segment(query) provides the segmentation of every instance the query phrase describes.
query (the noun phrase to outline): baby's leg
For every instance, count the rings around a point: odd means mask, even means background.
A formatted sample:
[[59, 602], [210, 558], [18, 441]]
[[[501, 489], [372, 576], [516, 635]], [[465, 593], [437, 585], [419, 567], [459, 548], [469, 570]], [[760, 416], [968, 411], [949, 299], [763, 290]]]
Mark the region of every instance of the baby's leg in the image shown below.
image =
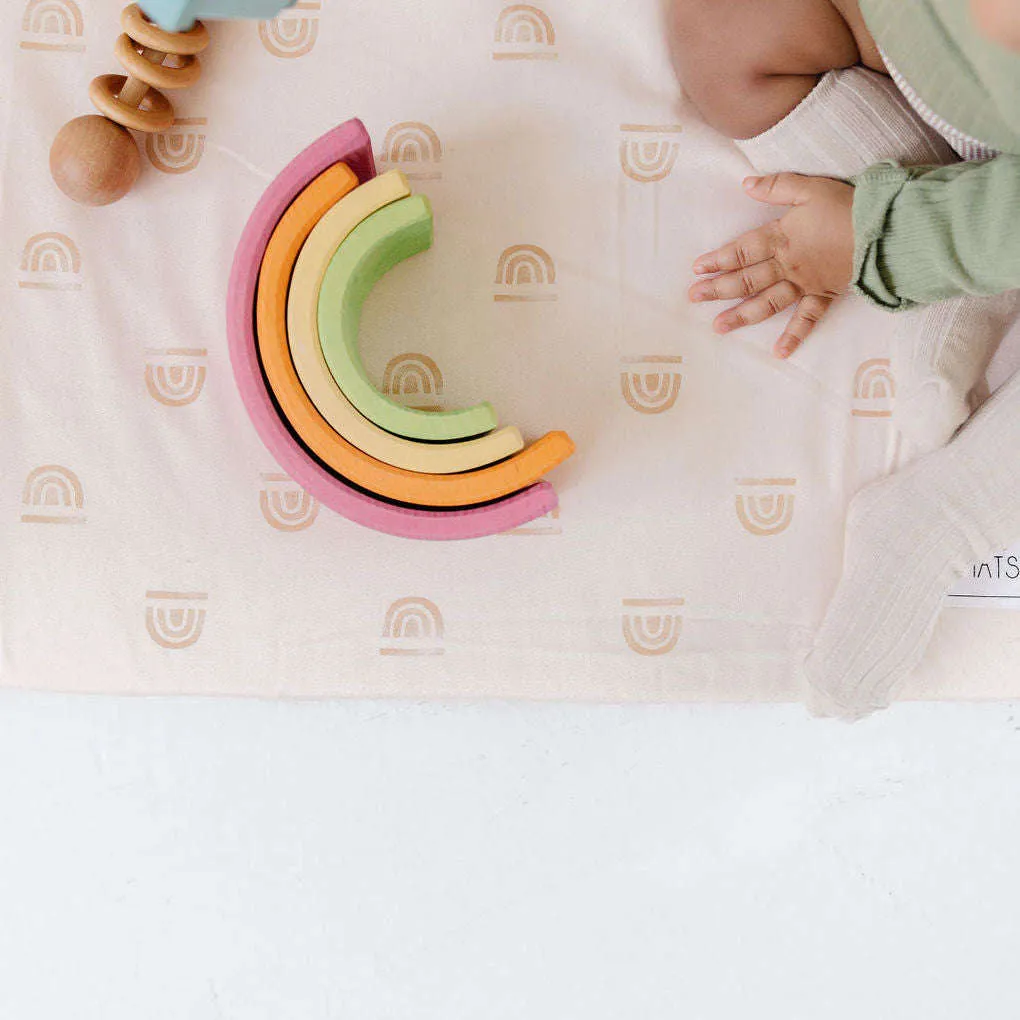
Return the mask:
[[677, 71], [686, 93], [709, 125], [729, 137], [742, 139], [757, 135], [779, 122], [811, 92], [825, 72], [858, 64], [861, 54], [853, 30], [830, 0], [672, 0], [671, 41]]
[[845, 179], [886, 158], [906, 164], [943, 164], [957, 159], [946, 142], [920, 121], [886, 73], [879, 51], [864, 23], [856, 0], [672, 0], [671, 39], [675, 65], [685, 92], [709, 125], [735, 140], [759, 174], [785, 170]]
[[1016, 451], [1020, 442], [1020, 373], [994, 395], [949, 444], [858, 494], [848, 519], [845, 573], [803, 672], [810, 703], [817, 713], [855, 718], [888, 705], [902, 679], [918, 664], [932, 635], [947, 588], [975, 562], [985, 561], [1020, 537], [1020, 502], [1017, 497]]
[[[968, 488], [981, 501], [988, 484], [957, 473], [960, 458], [939, 454], [922, 470], [901, 472], [858, 494], [851, 503], [844, 573], [802, 675], [820, 707], [855, 716], [887, 702], [923, 652], [948, 583], [968, 555], [991, 548], [990, 535], [1010, 534], [1009, 529], [976, 535], [950, 531], [956, 510], [935, 482], [944, 481], [962, 501]], [[889, 78], [857, 66], [827, 73], [798, 106], [770, 130], [736, 143], [759, 173], [787, 171], [846, 178], [885, 158], [908, 164], [947, 163], [956, 158], [945, 142], [917, 118]], [[894, 423], [906, 441], [899, 446], [907, 458], [943, 447], [967, 418], [988, 363], [1012, 321], [1013, 304], [1008, 295], [997, 298], [960, 298], [900, 315], [891, 358], [896, 384]], [[969, 430], [970, 441], [949, 446], [979, 456], [983, 430]], [[1001, 493], [988, 494], [982, 511], [994, 515], [1001, 507]], [[935, 519], [916, 512], [923, 506]]]
[[[946, 587], [971, 558], [981, 558], [1020, 535], [1020, 514], [1009, 486], [996, 486], [1011, 442], [1015, 450], [1019, 415], [1009, 412], [1020, 391], [1017, 380], [947, 448], [946, 444], [966, 419], [989, 359], [1009, 327], [1014, 306], [1008, 295], [995, 299], [962, 298], [901, 315], [893, 359], [897, 388], [895, 420], [912, 455], [939, 451], [857, 495], [850, 508], [844, 575], [802, 674], [818, 705], [838, 714], [859, 715], [887, 703], [926, 645]], [[733, 138], [758, 173], [789, 171], [846, 179], [887, 158], [906, 164], [943, 164], [957, 159], [943, 139], [919, 120], [890, 78], [858, 66], [842, 32], [823, 10], [786, 0], [676, 0], [677, 62], [686, 90], [710, 124]]]

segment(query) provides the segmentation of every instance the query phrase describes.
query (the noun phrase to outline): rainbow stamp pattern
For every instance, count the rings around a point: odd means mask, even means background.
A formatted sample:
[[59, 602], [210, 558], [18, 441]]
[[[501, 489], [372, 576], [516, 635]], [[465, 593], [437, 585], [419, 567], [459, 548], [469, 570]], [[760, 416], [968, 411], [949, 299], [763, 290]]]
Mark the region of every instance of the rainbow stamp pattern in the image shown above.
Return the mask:
[[666, 180], [673, 172], [680, 154], [679, 137], [683, 130], [680, 125], [622, 124], [621, 128], [620, 155], [621, 168], [628, 178], [640, 184], [656, 184]]
[[146, 389], [149, 395], [159, 403], [171, 407], [182, 407], [194, 403], [202, 395], [207, 375], [207, 350], [202, 348], [173, 348], [148, 351], [144, 375]]
[[854, 405], [851, 412], [853, 417], [869, 419], [890, 419], [893, 413], [892, 405], [896, 395], [896, 383], [891, 367], [891, 360], [887, 358], [874, 358], [862, 362], [855, 375], [854, 384]]
[[662, 414], [672, 409], [679, 398], [682, 380], [680, 369], [684, 359], [680, 356], [666, 355], [651, 355], [642, 357], [621, 359], [621, 392], [627, 404], [638, 413], [649, 415]]
[[280, 59], [296, 59], [308, 55], [313, 49], [318, 38], [319, 14], [321, 7], [319, 0], [299, 0], [295, 4], [281, 12], [276, 18], [258, 23], [258, 34], [262, 45], [269, 54]]
[[[445, 0], [401, 7], [398, 17], [363, 18], [355, 5], [303, 0], [265, 21], [224, 27], [221, 73], [182, 95], [174, 122], [143, 146], [139, 190], [104, 214], [70, 205], [54, 189], [45, 165], [53, 128], [64, 122], [97, 38], [107, 53], [118, 11], [81, 0], [16, 0], [0, 27], [9, 60], [0, 117], [5, 314], [0, 315], [7, 424], [2, 451], [4, 649], [0, 686], [142, 693], [282, 697], [518, 698], [611, 701], [772, 700], [796, 696], [791, 667], [839, 578], [847, 500], [911, 455], [898, 432], [908, 395], [899, 362], [899, 321], [850, 302], [826, 326], [825, 354], [782, 366], [768, 357], [769, 331], [720, 343], [683, 286], [695, 255], [743, 221], [738, 190], [747, 162], [723, 137], [705, 131], [677, 90], [656, 4], [554, 0]], [[959, 692], [1016, 696], [1019, 641], [988, 641], [958, 619], [944, 638], [949, 667], [918, 685]], [[579, 454], [558, 468], [550, 457], [543, 433], [566, 426]], [[229, 338], [224, 305], [233, 261], [247, 221], [257, 209], [236, 274]], [[352, 124], [314, 142], [358, 103], [370, 132]], [[380, 280], [359, 311], [358, 272]], [[480, 538], [451, 544], [403, 538]]]
[[645, 657], [659, 657], [668, 655], [676, 649], [682, 632], [682, 609], [686, 600], [679, 598], [664, 599], [624, 599], [623, 604], [622, 629], [627, 646], [632, 652]]
[[59, 232], [45, 232], [31, 236], [24, 246], [20, 263], [18, 286], [24, 289], [51, 290], [77, 290], [82, 288], [82, 268], [79, 250], [71, 238]]
[[[516, 429], [497, 430], [496, 414], [488, 403], [460, 410], [421, 410], [393, 397], [416, 389], [428, 396], [442, 390], [442, 379], [434, 362], [417, 354], [390, 366], [383, 392], [368, 379], [357, 347], [362, 303], [377, 281], [396, 264], [430, 247], [433, 215], [426, 199], [411, 194], [407, 177], [397, 169], [378, 177], [368, 132], [360, 121], [352, 120], [321, 137], [290, 163], [264, 194], [242, 233], [228, 287], [228, 331], [232, 366], [240, 393], [256, 430], [287, 476], [316, 503], [370, 528], [401, 537], [450, 540], [493, 535], [519, 528], [554, 511], [558, 498], [543, 476], [571, 455], [574, 445], [564, 432], [552, 432], [525, 448]], [[506, 250], [500, 262], [497, 299], [552, 300], [556, 273], [546, 252], [529, 245]], [[275, 528], [310, 524], [312, 504], [291, 505], [280, 491], [266, 489], [262, 513]], [[438, 161], [439, 146], [420, 147], [420, 136], [402, 125], [390, 132], [385, 150], [395, 158], [420, 163], [425, 152]], [[154, 396], [174, 387], [150, 386]], [[176, 388], [190, 392], [180, 373]]]
[[386, 656], [434, 656], [443, 654], [444, 624], [442, 613], [434, 602], [426, 598], [409, 597], [396, 600], [386, 611], [379, 654]]
[[428, 355], [417, 353], [409, 353], [392, 358], [384, 370], [382, 391], [399, 403], [424, 411], [438, 411], [443, 410], [441, 400], [445, 386], [442, 373], [437, 363]]
[[145, 148], [148, 159], [154, 168], [165, 174], [184, 174], [196, 169], [204, 153], [205, 147], [205, 137], [204, 129], [207, 124], [206, 118], [175, 118], [173, 125], [168, 131], [146, 135]]
[[284, 475], [277, 473], [263, 474], [264, 486], [259, 495], [259, 503], [262, 514], [268, 524], [277, 531], [291, 533], [302, 531], [312, 526], [316, 521], [319, 510], [319, 504], [315, 499]]
[[766, 478], [762, 479], [738, 479], [736, 484], [738, 490], [735, 500], [736, 515], [745, 531], [754, 537], [773, 537], [784, 533], [792, 526], [794, 518], [796, 478]]
[[497, 20], [493, 58], [498, 61], [545, 60], [558, 60], [556, 31], [553, 22], [546, 12], [531, 4], [510, 4], [501, 11]]
[[183, 593], [164, 591], [147, 591], [145, 617], [147, 632], [152, 641], [164, 649], [178, 651], [195, 645], [201, 638], [206, 618], [206, 605], [208, 597], [205, 593]]
[[22, 523], [77, 524], [84, 522], [84, 507], [85, 499], [81, 481], [71, 469], [57, 465], [42, 465], [30, 473], [24, 484]]
[[21, 23], [22, 35], [19, 45], [21, 49], [54, 52], [81, 52], [85, 50], [83, 17], [80, 7], [72, 0], [30, 0], [24, 9]]
[[389, 169], [401, 169], [410, 181], [436, 181], [442, 179], [443, 146], [440, 137], [430, 125], [420, 122], [402, 122], [392, 126], [386, 133], [382, 149], [377, 158], [380, 166]]

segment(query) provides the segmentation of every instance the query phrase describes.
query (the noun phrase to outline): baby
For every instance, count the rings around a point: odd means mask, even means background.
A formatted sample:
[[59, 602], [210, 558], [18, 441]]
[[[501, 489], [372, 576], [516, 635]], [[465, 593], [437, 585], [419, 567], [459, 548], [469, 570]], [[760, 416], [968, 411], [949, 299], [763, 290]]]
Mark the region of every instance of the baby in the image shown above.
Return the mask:
[[823, 712], [857, 717], [886, 704], [898, 683], [918, 661], [933, 631], [945, 590], [970, 564], [1020, 539], [1020, 377], [1014, 377], [967, 423], [971, 397], [1008, 325], [1020, 274], [1020, 0], [672, 0], [672, 40], [676, 66], [686, 93], [708, 123], [735, 140], [759, 174], [743, 183], [752, 198], [789, 210], [778, 219], [696, 259], [692, 301], [739, 300], [714, 320], [721, 334], [794, 310], [773, 351], [781, 359], [794, 354], [837, 297], [851, 290], [887, 310], [917, 309], [897, 356], [897, 424], [923, 455], [905, 469], [858, 494], [849, 511], [844, 575], [804, 670], [808, 695]]
[[[751, 141], [779, 124], [812, 94], [825, 72], [860, 65], [893, 77], [918, 115], [966, 159], [986, 158], [1003, 151], [1020, 156], [1020, 60], [1004, 48], [1012, 45], [1020, 51], [1020, 2], [1016, 0], [970, 0], [933, 0], [732, 0], [710, 4], [700, 0], [675, 0], [673, 8], [673, 50], [686, 92], [709, 124], [732, 138]], [[716, 319], [720, 333], [760, 321], [796, 304], [796, 310], [774, 353], [786, 358], [801, 344], [838, 294], [855, 284], [861, 294], [895, 309], [965, 293], [1000, 293], [1020, 285], [1020, 234], [1012, 228], [1010, 213], [1019, 213], [1020, 176], [1014, 161], [1004, 161], [968, 177], [950, 173], [942, 190], [963, 213], [949, 220], [945, 213], [929, 226], [930, 240], [943, 243], [943, 270], [912, 294], [908, 279], [893, 293], [882, 274], [911, 273], [907, 266], [865, 266], [864, 237], [854, 246], [852, 213], [865, 214], [889, 175], [862, 176], [856, 210], [853, 189], [833, 182], [748, 179], [751, 196], [777, 204], [811, 208], [789, 214], [775, 227], [756, 232], [697, 261], [696, 273], [743, 271], [693, 286], [693, 301], [744, 297], [747, 301]], [[950, 264], [962, 229], [977, 249], [973, 262], [957, 268]], [[983, 233], [989, 200], [996, 202], [997, 235]], [[902, 219], [918, 204], [905, 197], [894, 211]], [[967, 208], [967, 201], [990, 188], [983, 207]], [[887, 259], [897, 250], [895, 238], [886, 238], [881, 252]], [[932, 111], [944, 109], [963, 120], [954, 126]], [[971, 123], [995, 144], [984, 144], [967, 131]], [[919, 78], [915, 83], [899, 73], [901, 64]], [[784, 246], [778, 260], [773, 248]]]

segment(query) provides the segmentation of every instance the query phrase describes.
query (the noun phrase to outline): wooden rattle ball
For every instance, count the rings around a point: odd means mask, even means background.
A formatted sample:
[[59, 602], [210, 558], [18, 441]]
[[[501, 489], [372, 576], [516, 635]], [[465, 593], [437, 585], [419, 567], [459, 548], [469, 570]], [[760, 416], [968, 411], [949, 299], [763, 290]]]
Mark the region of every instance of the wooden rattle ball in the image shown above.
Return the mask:
[[80, 204], [100, 206], [112, 203], [120, 199], [131, 189], [140, 172], [140, 158], [137, 146], [130, 132], [102, 116], [86, 115], [70, 121], [58, 133], [51, 147], [49, 161], [52, 177], [64, 194]]

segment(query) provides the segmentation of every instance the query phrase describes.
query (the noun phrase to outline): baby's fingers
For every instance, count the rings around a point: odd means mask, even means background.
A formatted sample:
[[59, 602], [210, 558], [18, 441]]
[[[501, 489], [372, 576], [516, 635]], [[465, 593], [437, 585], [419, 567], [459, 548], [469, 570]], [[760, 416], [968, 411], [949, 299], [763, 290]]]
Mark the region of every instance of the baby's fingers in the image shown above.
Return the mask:
[[773, 257], [776, 253], [780, 232], [775, 222], [742, 235], [723, 247], [700, 256], [694, 263], [694, 272], [699, 275], [740, 270]]
[[784, 272], [777, 259], [771, 258], [744, 269], [697, 282], [690, 288], [689, 297], [694, 302], [717, 300], [728, 300], [753, 297], [784, 278]]
[[804, 342], [832, 305], [833, 299], [818, 295], [806, 295], [800, 301], [786, 329], [774, 347], [774, 356], [783, 359], [789, 358]]
[[758, 295], [723, 313], [717, 317], [713, 325], [716, 332], [722, 334], [750, 325], [759, 323], [783, 311], [797, 301], [801, 293], [796, 286], [786, 279], [771, 286]]

